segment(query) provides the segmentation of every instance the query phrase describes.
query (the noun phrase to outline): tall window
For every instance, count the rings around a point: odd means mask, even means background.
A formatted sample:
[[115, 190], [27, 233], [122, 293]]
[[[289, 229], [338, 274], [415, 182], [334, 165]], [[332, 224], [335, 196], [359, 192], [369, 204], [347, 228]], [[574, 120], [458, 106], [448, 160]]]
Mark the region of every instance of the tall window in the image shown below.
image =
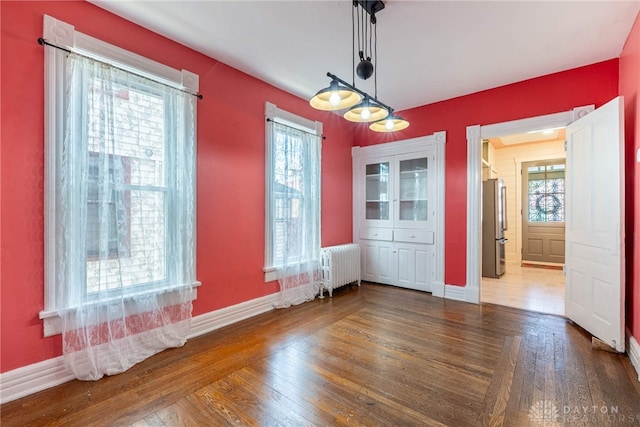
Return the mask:
[[295, 282], [296, 286], [302, 283], [312, 283], [316, 277], [315, 269], [319, 258], [320, 244], [320, 167], [321, 145], [321, 123], [312, 122], [279, 109], [272, 104], [267, 103], [266, 110], [267, 121], [266, 232], [265, 267], [267, 277], [276, 278], [286, 287], [286, 282]]
[[[80, 379], [94, 379], [123, 370], [164, 348], [182, 345], [188, 332], [195, 281], [195, 128], [196, 98], [175, 84], [169, 86], [165, 75], [157, 76], [153, 70], [173, 71], [166, 67], [80, 34], [66, 45], [72, 54], [50, 46], [45, 48], [47, 113], [46, 142], [45, 214], [46, 236], [45, 307], [40, 316], [45, 319], [45, 334], [62, 333], [66, 366]], [[67, 24], [45, 16], [45, 36], [75, 33]], [[92, 47], [130, 59], [135, 56], [136, 67], [126, 67], [87, 49]], [[74, 46], [75, 40], [89, 44], [81, 47]], [[54, 26], [62, 26], [66, 31], [54, 31]]]

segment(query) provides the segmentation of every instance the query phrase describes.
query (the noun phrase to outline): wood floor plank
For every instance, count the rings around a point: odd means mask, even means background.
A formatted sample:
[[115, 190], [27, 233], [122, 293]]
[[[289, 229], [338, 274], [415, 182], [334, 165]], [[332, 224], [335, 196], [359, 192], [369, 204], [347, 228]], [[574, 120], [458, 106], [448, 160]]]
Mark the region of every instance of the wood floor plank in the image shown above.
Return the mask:
[[[454, 366], [484, 378], [490, 377], [496, 357], [500, 354], [502, 339], [498, 340], [488, 339], [484, 342], [477, 333], [458, 330], [443, 330], [430, 325], [427, 331], [423, 323], [417, 322], [418, 327], [408, 323], [403, 325], [403, 318], [390, 319], [386, 314], [384, 319], [377, 318], [366, 313], [355, 318], [351, 316], [349, 319], [369, 327], [373, 331], [395, 338], [404, 340], [420, 350], [422, 355], [435, 363], [440, 362], [448, 366]], [[468, 358], [469, 354], [473, 354], [473, 359]]]
[[483, 403], [483, 407], [475, 424], [477, 426], [488, 426], [493, 427], [502, 426], [504, 422], [506, 409], [510, 394], [513, 379], [517, 362], [519, 356], [521, 341], [521, 337], [518, 336], [514, 337], [506, 337], [502, 351], [498, 361], [497, 366], [492, 379], [487, 390]]
[[[314, 413], [316, 417], [326, 421], [317, 425], [338, 426], [348, 426], [352, 424], [351, 420], [355, 411], [351, 404], [340, 396], [326, 378], [308, 369], [300, 364], [298, 368], [292, 370], [292, 364], [286, 365], [280, 363], [281, 358], [276, 361], [264, 361], [265, 364], [252, 365], [251, 369], [262, 378], [269, 378], [270, 386], [279, 391], [288, 390], [293, 400], [303, 407], [308, 404], [315, 408]], [[320, 414], [327, 414], [326, 418]], [[365, 421], [359, 419], [360, 424]]]
[[[395, 374], [394, 379], [412, 381], [417, 391], [421, 387], [420, 392], [427, 398], [432, 394], [435, 399], [441, 397], [471, 401], [486, 389], [489, 376], [483, 377], [473, 370], [469, 371], [463, 362], [446, 361], [446, 353], [434, 355], [428, 348], [431, 343], [425, 342], [423, 346], [415, 340], [402, 339], [402, 335], [397, 332], [394, 336], [388, 335], [382, 339], [369, 332], [357, 331], [347, 325], [343, 328], [332, 326], [337, 335], [324, 337], [320, 346], [314, 347], [316, 351], [331, 354], [341, 342], [343, 347], [348, 347], [349, 354], [354, 355], [354, 360], [350, 364], [352, 370], [362, 366], [364, 377], [371, 377], [380, 370], [379, 382], [386, 383], [392, 367]], [[374, 354], [369, 351], [373, 342], [379, 350]], [[475, 366], [473, 358], [466, 358], [466, 364]], [[447, 390], [442, 390], [437, 384], [447, 384]], [[346, 366], [338, 360], [336, 366]], [[351, 318], [347, 318], [341, 324], [348, 322]]]
[[[469, 396], [465, 384], [451, 381], [455, 373], [444, 373], [429, 366], [429, 361], [417, 355], [406, 354], [394, 347], [378, 346], [378, 350], [373, 354], [367, 341], [354, 336], [344, 340], [324, 338], [320, 343], [312, 343], [301, 348], [304, 343], [297, 343], [294, 348], [300, 351], [300, 355], [295, 356], [294, 360], [307, 358], [314, 361], [312, 365], [318, 364], [331, 371], [333, 375], [341, 377], [348, 376], [360, 385], [374, 391], [407, 407], [412, 407], [424, 414], [430, 414], [431, 418], [444, 422], [453, 414], [457, 417], [451, 420], [460, 423], [462, 419], [475, 420], [475, 411], [479, 406], [486, 387], [488, 379], [480, 390]], [[463, 406], [450, 404], [458, 401], [466, 402]]]
[[202, 412], [185, 397], [177, 402], [160, 410], [155, 413], [158, 418], [163, 422], [165, 426], [173, 426], [196, 427], [210, 425], [212, 420], [205, 414]]
[[[631, 416], [640, 424], [640, 385], [627, 356], [591, 350], [591, 337], [564, 318], [489, 304], [476, 305], [433, 297], [427, 293], [366, 283], [359, 287], [337, 289], [334, 296], [287, 309], [268, 312], [188, 341], [184, 347], [163, 351], [123, 373], [94, 382], [73, 381], [0, 406], [0, 423], [3, 427], [44, 426], [111, 426], [172, 427], [177, 425], [246, 426], [288, 425], [339, 426], [469, 426], [473, 425], [540, 426], [539, 412], [556, 408], [559, 425], [633, 425]], [[616, 408], [618, 418], [581, 416], [586, 411], [593, 415], [604, 408]]]
[[514, 426], [518, 426], [519, 418], [522, 414], [526, 417], [528, 406], [523, 400], [523, 387], [525, 379], [525, 374], [527, 355], [527, 351], [529, 347], [530, 339], [530, 335], [525, 335], [522, 339], [515, 366], [510, 391], [505, 409], [505, 415], [503, 425], [509, 427]]

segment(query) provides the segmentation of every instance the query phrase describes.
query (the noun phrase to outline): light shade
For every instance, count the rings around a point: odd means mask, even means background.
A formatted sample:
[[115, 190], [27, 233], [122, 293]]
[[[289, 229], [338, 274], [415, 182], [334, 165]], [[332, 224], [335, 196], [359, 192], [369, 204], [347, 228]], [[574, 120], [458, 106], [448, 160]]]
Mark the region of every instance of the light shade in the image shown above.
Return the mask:
[[367, 97], [363, 102], [353, 107], [344, 114], [344, 118], [353, 122], [375, 122], [383, 119], [389, 115], [389, 111], [385, 108], [377, 104], [372, 102]]
[[312, 107], [319, 110], [330, 111], [340, 110], [351, 107], [359, 103], [362, 98], [360, 94], [346, 87], [339, 85], [337, 81], [332, 80], [330, 86], [319, 91], [309, 102]]
[[401, 117], [392, 114], [382, 120], [377, 121], [373, 123], [369, 126], [370, 129], [377, 132], [390, 132], [397, 131], [405, 129], [409, 126], [409, 122]]

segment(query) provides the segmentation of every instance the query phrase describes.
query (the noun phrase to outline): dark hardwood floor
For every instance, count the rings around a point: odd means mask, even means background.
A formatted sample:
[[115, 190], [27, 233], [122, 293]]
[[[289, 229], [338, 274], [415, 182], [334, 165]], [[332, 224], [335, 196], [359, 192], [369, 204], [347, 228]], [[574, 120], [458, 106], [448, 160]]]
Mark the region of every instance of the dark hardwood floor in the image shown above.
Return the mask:
[[640, 425], [640, 384], [627, 356], [592, 350], [590, 336], [564, 318], [487, 304], [478, 306], [434, 297], [430, 294], [366, 283], [360, 288], [345, 288], [335, 292], [334, 297], [260, 315], [187, 342], [183, 348], [167, 350], [133, 367], [127, 372], [95, 382], [73, 381], [0, 406], [2, 426], [62, 425], [67, 426], [226, 426], [451, 426], [485, 425], [496, 426], [617, 426]]

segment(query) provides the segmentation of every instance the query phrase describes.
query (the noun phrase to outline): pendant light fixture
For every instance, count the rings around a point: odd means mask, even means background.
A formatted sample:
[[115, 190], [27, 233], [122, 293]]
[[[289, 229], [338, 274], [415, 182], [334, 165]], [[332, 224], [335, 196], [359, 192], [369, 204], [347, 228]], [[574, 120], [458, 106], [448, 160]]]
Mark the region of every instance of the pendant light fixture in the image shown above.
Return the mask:
[[383, 119], [372, 123], [369, 127], [372, 131], [381, 132], [390, 132], [397, 131], [405, 129], [409, 126], [409, 122], [399, 116], [391, 114]]
[[[352, 72], [353, 84], [350, 84], [330, 73], [326, 75], [331, 78], [330, 85], [318, 92], [310, 101], [310, 105], [318, 110], [333, 111], [348, 109], [344, 114], [344, 118], [353, 122], [365, 123], [374, 122], [368, 127], [377, 132], [390, 132], [404, 129], [409, 126], [409, 122], [393, 114], [393, 109], [377, 99], [377, 42], [376, 13], [386, 7], [381, 0], [354, 0], [352, 11], [352, 30], [354, 36], [352, 40]], [[356, 71], [361, 79], [365, 80], [374, 75], [374, 97], [356, 87], [355, 82]], [[356, 32], [357, 26], [357, 39], [359, 63], [355, 68]]]
[[359, 103], [362, 98], [360, 94], [344, 86], [340, 86], [336, 80], [332, 80], [329, 86], [319, 91], [310, 101], [311, 106], [317, 109], [327, 111], [333, 111], [340, 110], [351, 107]]
[[354, 106], [344, 114], [344, 118], [353, 122], [374, 122], [383, 119], [389, 115], [389, 110], [366, 97], [360, 104]]

